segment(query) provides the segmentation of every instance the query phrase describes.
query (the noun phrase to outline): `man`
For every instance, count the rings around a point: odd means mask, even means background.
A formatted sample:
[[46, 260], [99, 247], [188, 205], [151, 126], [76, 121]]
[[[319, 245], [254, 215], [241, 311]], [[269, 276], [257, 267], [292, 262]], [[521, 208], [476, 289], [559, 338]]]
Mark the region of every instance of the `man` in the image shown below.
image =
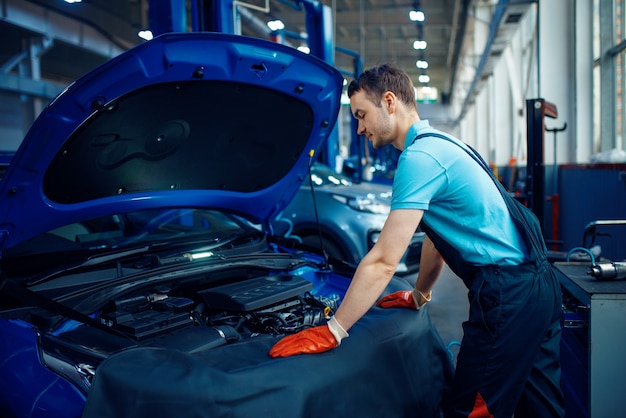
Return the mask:
[[419, 118], [412, 83], [407, 74], [392, 65], [383, 65], [366, 71], [348, 86], [351, 110], [358, 123], [358, 133], [366, 136], [376, 148], [389, 144], [401, 151], [394, 180], [391, 211], [376, 244], [359, 264], [341, 305], [326, 325], [308, 329], [282, 339], [269, 352], [274, 357], [323, 352], [337, 347], [353, 325], [372, 307], [387, 286], [419, 223], [428, 235], [423, 245], [419, 273], [413, 291], [400, 291], [384, 297], [376, 304], [383, 308], [404, 308], [419, 309], [430, 300], [432, 288], [446, 262], [468, 287], [470, 306], [469, 319], [463, 324], [464, 337], [458, 354], [454, 380], [449, 393], [444, 394], [444, 416], [450, 417], [558, 417], [564, 414], [560, 378], [559, 354], [561, 299], [559, 284], [545, 256], [545, 244], [540, 234], [519, 226], [528, 209], [510, 211], [493, 178], [470, 154], [472, 150], [461, 142], [441, 134]]

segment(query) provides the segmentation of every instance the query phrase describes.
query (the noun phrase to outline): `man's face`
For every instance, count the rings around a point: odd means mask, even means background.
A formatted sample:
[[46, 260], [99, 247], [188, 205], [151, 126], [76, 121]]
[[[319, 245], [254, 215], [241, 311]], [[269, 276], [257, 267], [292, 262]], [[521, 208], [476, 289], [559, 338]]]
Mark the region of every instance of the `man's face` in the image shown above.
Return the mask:
[[[361, 90], [354, 93], [350, 98], [350, 105], [353, 116], [357, 119], [358, 123], [357, 134], [364, 135], [373, 143], [374, 148], [379, 148], [391, 143], [393, 141], [392, 132], [392, 124], [389, 114], [384, 106], [377, 106], [369, 99], [364, 91]], [[381, 99], [380, 104], [384, 104]]]

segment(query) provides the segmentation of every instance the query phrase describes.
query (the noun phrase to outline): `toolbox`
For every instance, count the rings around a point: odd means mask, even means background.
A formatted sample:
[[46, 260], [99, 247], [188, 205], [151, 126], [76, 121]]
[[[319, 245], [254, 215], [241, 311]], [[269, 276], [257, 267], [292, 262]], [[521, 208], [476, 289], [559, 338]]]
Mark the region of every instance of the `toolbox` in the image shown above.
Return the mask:
[[592, 265], [588, 262], [558, 262], [554, 264], [563, 292], [563, 332], [561, 346], [561, 358], [562, 378], [566, 409], [566, 418], [594, 418], [623, 416], [626, 406], [626, 396], [622, 393], [626, 374], [626, 294], [626, 280], [599, 280], [590, 273]]

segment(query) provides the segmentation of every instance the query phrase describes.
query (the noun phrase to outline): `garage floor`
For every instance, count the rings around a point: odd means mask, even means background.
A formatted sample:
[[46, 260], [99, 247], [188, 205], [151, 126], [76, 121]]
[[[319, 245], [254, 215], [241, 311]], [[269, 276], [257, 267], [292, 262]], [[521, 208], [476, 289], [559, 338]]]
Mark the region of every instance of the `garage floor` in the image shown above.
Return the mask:
[[[469, 310], [469, 304], [467, 298], [467, 290], [461, 279], [459, 278], [446, 266], [434, 287], [432, 293], [432, 300], [427, 305], [430, 316], [438, 331], [444, 343], [447, 345], [451, 344], [450, 349], [454, 354], [458, 353], [458, 345], [453, 342], [460, 342], [463, 336], [462, 323], [467, 319]], [[404, 276], [413, 285], [416, 275]]]

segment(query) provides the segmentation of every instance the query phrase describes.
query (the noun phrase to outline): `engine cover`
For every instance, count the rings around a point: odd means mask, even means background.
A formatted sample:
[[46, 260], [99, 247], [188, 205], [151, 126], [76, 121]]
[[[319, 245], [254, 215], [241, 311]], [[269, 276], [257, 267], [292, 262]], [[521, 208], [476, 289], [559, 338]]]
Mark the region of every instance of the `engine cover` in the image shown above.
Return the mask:
[[235, 311], [240, 312], [248, 312], [258, 310], [284, 301], [302, 294], [312, 289], [312, 285], [309, 281], [297, 276], [282, 274], [283, 275], [264, 276], [200, 291], [200, 295], [210, 309]]

